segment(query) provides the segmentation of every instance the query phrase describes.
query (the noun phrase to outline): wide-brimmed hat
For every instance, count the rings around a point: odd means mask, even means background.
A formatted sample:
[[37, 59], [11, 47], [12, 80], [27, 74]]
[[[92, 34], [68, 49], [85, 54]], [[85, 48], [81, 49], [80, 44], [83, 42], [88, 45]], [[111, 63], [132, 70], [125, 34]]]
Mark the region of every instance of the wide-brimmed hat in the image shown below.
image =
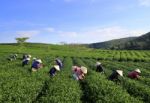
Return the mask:
[[33, 56], [29, 55], [27, 56], [30, 58]]
[[96, 65], [101, 65], [101, 63], [100, 62], [96, 62]]
[[139, 73], [141, 73], [140, 69], [136, 68], [138, 69], [133, 70]]
[[117, 73], [121, 76], [123, 76], [123, 71], [121, 70], [116, 70]]
[[26, 60], [30, 60], [30, 58], [26, 58]]
[[34, 57], [33, 60], [34, 60], [38, 59]]
[[60, 71], [60, 69], [58, 65], [54, 65], [54, 68], [58, 71]]
[[83, 66], [81, 66], [81, 71], [85, 74], [87, 74], [87, 68]]
[[72, 69], [77, 68], [77, 66], [72, 66]]
[[35, 61], [38, 61], [36, 62], [42, 63], [41, 59], [39, 59]]

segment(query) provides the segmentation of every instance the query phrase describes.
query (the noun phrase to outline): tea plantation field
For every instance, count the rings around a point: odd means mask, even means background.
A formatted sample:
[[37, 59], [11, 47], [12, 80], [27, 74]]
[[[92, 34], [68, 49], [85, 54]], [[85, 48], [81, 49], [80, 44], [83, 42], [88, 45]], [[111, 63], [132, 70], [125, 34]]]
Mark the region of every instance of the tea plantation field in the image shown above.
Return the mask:
[[[0, 45], [0, 103], [150, 103], [150, 51], [131, 51], [99, 50], [90, 49], [85, 47], [64, 45], [57, 45], [35, 44], [26, 44], [25, 47], [20, 47], [16, 44], [12, 44], [6, 45]], [[31, 72], [31, 66], [32, 60], [29, 65], [24, 67], [21, 66], [21, 59], [23, 53], [28, 53], [32, 55], [32, 57], [41, 58], [43, 62], [44, 66], [43, 68], [36, 72]], [[88, 67], [88, 72], [84, 80], [79, 82], [72, 79], [71, 74], [72, 73], [71, 68], [74, 65], [82, 65]], [[57, 56], [62, 60], [64, 65], [62, 71], [58, 72], [55, 77], [49, 77], [48, 73], [50, 68], [54, 64], [54, 60]], [[107, 80], [108, 77], [114, 69], [120, 69], [124, 71], [124, 77], [120, 79], [123, 81], [119, 84], [117, 84], [111, 81]], [[135, 69], [135, 68], [139, 68], [141, 71], [141, 79], [137, 80], [128, 79], [127, 74], [128, 72]], [[106, 73], [102, 74], [95, 72], [95, 63], [99, 57], [100, 61], [105, 69]], [[17, 52], [18, 56], [17, 60], [9, 61], [7, 59], [9, 55]]]

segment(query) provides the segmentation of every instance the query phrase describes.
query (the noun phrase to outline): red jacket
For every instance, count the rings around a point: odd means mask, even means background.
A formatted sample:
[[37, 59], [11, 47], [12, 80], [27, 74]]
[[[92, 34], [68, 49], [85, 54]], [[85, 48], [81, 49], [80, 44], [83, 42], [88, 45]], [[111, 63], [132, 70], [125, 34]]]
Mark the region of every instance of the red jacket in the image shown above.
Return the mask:
[[130, 78], [134, 79], [138, 79], [139, 75], [139, 73], [135, 71], [133, 71], [129, 73], [128, 76]]

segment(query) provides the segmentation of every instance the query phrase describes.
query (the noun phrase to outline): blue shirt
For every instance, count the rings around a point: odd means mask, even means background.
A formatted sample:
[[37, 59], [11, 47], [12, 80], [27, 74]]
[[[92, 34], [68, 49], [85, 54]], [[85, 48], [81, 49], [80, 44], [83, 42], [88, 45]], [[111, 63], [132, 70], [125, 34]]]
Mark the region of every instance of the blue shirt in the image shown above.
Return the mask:
[[52, 67], [49, 72], [50, 74], [50, 76], [54, 76], [56, 72], [56, 69], [53, 67]]
[[23, 64], [28, 64], [29, 60], [25, 60], [24, 59]]
[[34, 68], [38, 69], [38, 66], [39, 62], [35, 61], [33, 62], [31, 67]]
[[22, 66], [28, 65], [29, 60], [25, 60], [22, 62]]

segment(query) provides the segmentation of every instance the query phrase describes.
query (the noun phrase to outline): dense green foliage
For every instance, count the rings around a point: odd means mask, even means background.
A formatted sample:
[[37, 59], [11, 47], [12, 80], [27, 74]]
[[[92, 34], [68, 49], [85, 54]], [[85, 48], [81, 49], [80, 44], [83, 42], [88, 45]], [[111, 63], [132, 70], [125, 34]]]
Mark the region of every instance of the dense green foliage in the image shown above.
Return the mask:
[[[29, 44], [25, 44], [24, 50], [18, 54], [17, 60], [9, 61], [7, 59], [11, 53], [18, 53], [17, 48], [19, 47], [14, 44], [12, 45], [0, 45], [0, 103], [149, 103], [150, 99], [150, 66], [149, 62], [150, 58], [150, 51], [118, 51], [102, 50], [98, 50], [88, 49], [84, 47], [77, 47], [65, 45], [61, 45]], [[31, 65], [32, 61], [30, 61], [30, 64], [24, 67], [21, 66], [21, 58], [23, 53], [30, 53], [34, 57], [41, 58], [43, 62], [44, 66], [43, 68], [36, 72], [31, 72]], [[82, 65], [88, 68], [88, 72], [84, 80], [80, 81], [75, 81], [72, 77], [72, 72], [71, 70], [73, 65]], [[113, 70], [118, 68], [124, 70], [124, 78], [122, 78], [122, 81], [119, 85], [107, 79]], [[62, 71], [58, 72], [55, 77], [50, 77], [48, 73], [50, 69], [53, 66], [55, 57], [59, 57], [63, 62], [63, 67]], [[134, 80], [127, 78], [127, 73], [136, 68], [140, 68], [142, 72], [141, 75], [141, 79], [137, 80]], [[95, 63], [98, 57], [102, 63], [102, 64], [105, 69], [105, 74], [102, 74], [95, 72]]]
[[147, 50], [143, 51], [129, 50], [131, 51], [123, 50], [103, 50], [91, 49], [81, 46], [82, 47], [78, 46], [76, 47], [68, 45], [57, 45], [39, 44], [25, 44], [25, 46], [22, 50], [21, 53], [20, 51], [18, 52], [18, 46], [15, 44], [11, 44], [7, 45], [0, 45], [0, 55], [4, 55], [3, 54], [7, 56], [6, 54], [10, 55], [10, 53], [19, 53], [21, 54], [26, 53], [35, 54], [35, 56], [38, 55], [45, 55], [58, 56], [60, 55], [66, 57], [64, 56], [75, 57], [79, 57], [94, 58], [98, 58], [102, 60], [107, 60], [124, 61], [133, 61], [137, 62], [138, 61], [145, 62], [149, 62], [150, 60], [150, 52]]

